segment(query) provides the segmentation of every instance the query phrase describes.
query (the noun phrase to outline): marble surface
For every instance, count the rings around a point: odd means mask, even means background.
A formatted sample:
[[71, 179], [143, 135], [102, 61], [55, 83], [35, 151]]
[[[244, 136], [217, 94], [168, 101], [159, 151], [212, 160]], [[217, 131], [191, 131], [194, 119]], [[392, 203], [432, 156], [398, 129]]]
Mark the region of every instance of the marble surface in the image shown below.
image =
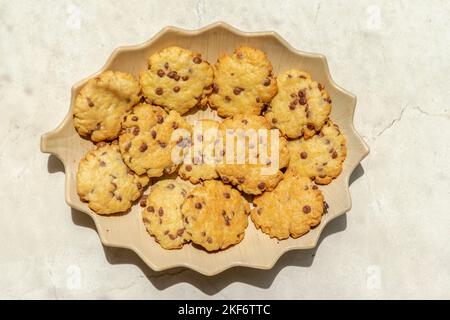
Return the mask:
[[[450, 6], [447, 1], [346, 1], [345, 5], [337, 1], [253, 1], [249, 0], [205, 1], [14, 1], [0, 0], [0, 134], [3, 138], [0, 142], [0, 298], [135, 298], [139, 299], [194, 298], [296, 298], [300, 299], [321, 298], [450, 298], [450, 143], [449, 80]], [[334, 81], [359, 96], [354, 124], [371, 148], [371, 153], [355, 171], [350, 189], [353, 201], [352, 210], [328, 226], [317, 249], [291, 252], [282, 257], [271, 271], [237, 268], [209, 278], [182, 268], [159, 273], [151, 271], [132, 253], [126, 250], [102, 247], [94, 227], [88, 216], [70, 209], [64, 202], [64, 173], [59, 160], [39, 152], [40, 135], [56, 127], [67, 113], [72, 84], [99, 69], [116, 46], [143, 42], [167, 24], [194, 29], [218, 20], [223, 20], [245, 31], [276, 30], [296, 48], [326, 54]]]

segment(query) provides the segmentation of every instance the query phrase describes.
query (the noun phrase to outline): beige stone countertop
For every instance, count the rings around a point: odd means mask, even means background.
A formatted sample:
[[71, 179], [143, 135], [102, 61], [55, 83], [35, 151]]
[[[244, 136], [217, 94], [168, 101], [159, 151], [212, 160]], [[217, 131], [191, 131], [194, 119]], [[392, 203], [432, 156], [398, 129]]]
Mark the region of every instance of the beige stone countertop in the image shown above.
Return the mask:
[[[259, 1], [246, 0], [208, 1], [15, 1], [0, 0], [0, 205], [0, 298], [38, 298], [53, 299], [76, 298], [175, 299], [200, 298], [262, 299], [365, 298], [450, 298], [450, 113], [450, 58], [450, 4], [446, 1]], [[64, 200], [64, 174], [61, 162], [39, 151], [40, 134], [56, 128], [68, 111], [71, 85], [98, 70], [116, 47], [144, 42], [166, 25], [172, 25], [195, 30], [220, 19], [244, 31], [276, 31], [297, 49], [325, 54], [335, 82], [356, 94], [358, 101], [354, 122], [357, 129], [371, 148], [371, 152], [354, 174], [350, 188], [353, 204], [351, 211], [328, 225], [317, 249], [291, 252], [283, 256], [272, 270], [265, 271], [246, 268], [234, 268], [213, 277], [206, 277], [186, 269], [154, 273], [133, 253], [124, 249], [103, 248], [89, 216], [69, 209]]]

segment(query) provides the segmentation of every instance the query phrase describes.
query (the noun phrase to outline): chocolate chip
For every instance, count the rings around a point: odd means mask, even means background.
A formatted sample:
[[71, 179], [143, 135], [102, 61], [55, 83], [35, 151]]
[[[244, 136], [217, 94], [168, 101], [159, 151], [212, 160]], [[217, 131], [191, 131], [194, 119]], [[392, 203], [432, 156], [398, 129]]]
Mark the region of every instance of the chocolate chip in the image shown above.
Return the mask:
[[100, 130], [101, 128], [101, 124], [99, 123], [97, 123], [96, 128], [96, 130]]
[[266, 184], [264, 182], [260, 182], [257, 187], [259, 188], [257, 189], [264, 190], [266, 188]]
[[163, 93], [163, 88], [159, 87], [155, 89], [155, 93], [158, 95], [162, 95]]
[[243, 57], [243, 56], [242, 52], [238, 52], [236, 55], [238, 59], [242, 59]]
[[122, 201], [122, 197], [119, 195], [117, 195], [116, 198], [118, 201]]
[[224, 216], [225, 223], [228, 227], [230, 224], [230, 220], [231, 220], [228, 216], [224, 215], [223, 218]]
[[275, 124], [276, 124], [278, 120], [276, 119], [278, 118], [272, 118], [272, 123]]
[[94, 107], [94, 104], [91, 99], [87, 98], [87, 100], [89, 107]]
[[140, 130], [141, 129], [137, 126], [134, 126], [132, 130], [133, 135], [137, 136], [139, 134]]
[[159, 216], [163, 216], [164, 214], [164, 210], [161, 206], [158, 211]]
[[185, 170], [186, 168], [186, 171], [190, 172], [192, 170], [192, 166], [190, 165], [186, 165]]
[[259, 103], [261, 102], [261, 98], [260, 97], [256, 97], [256, 102]]
[[300, 96], [299, 98], [299, 102], [301, 105], [305, 105], [307, 102], [307, 100], [305, 96]]
[[288, 78], [292, 78], [292, 75], [290, 74], [288, 74]]
[[241, 121], [241, 122], [246, 125], [247, 123], [248, 125], [248, 120], [244, 119]]
[[180, 87], [176, 86], [173, 88], [174, 93], [175, 92], [176, 93], [180, 91]]
[[243, 90], [244, 92], [244, 89], [239, 87], [235, 87], [233, 90], [233, 92], [235, 95], [239, 95]]
[[169, 234], [169, 230], [166, 230], [164, 233], [164, 235], [168, 235]]
[[148, 196], [146, 195], [142, 196], [142, 197], [140, 201], [140, 206], [142, 207], [146, 207], [147, 200]]
[[299, 92], [298, 90], [298, 96], [301, 97], [306, 97], [306, 94], [304, 90], [300, 90]]
[[185, 81], [187, 81], [189, 78], [189, 76], [185, 75], [186, 76], [182, 76], [182, 80]]
[[198, 201], [195, 205], [196, 210], [197, 209], [201, 209], [202, 208], [202, 204], [199, 202]]
[[164, 68], [167, 69], [169, 68], [169, 65], [167, 61], [164, 65]]
[[206, 232], [203, 231], [201, 234], [204, 238], [206, 236]]
[[142, 189], [142, 184], [139, 182], [138, 181], [136, 185], [139, 190]]
[[332, 154], [332, 158], [335, 159], [339, 156], [338, 155], [336, 151], [335, 150]]
[[318, 84], [318, 88], [321, 92], [324, 88], [323, 85], [319, 83]]
[[152, 138], [155, 139], [157, 135], [156, 131], [154, 130], [152, 130], [151, 133]]
[[182, 236], [185, 230], [183, 227], [181, 230], [180, 228], [177, 232], [177, 235], [180, 236]]
[[169, 238], [172, 240], [175, 240], [176, 238], [176, 236], [172, 234], [169, 234]]
[[212, 243], [212, 238], [210, 237], [208, 237], [207, 240], [208, 243]]
[[161, 148], [164, 148], [168, 145], [166, 143], [159, 141], [158, 140], [158, 144], [159, 144]]
[[99, 163], [99, 164], [101, 167], [105, 167], [106, 165], [106, 163], [105, 162], [101, 160]]
[[307, 152], [303, 151], [300, 153], [300, 154], [301, 159], [306, 159], [308, 156]]
[[296, 108], [296, 106], [293, 102], [289, 104], [289, 109], [291, 110], [295, 110]]
[[125, 153], [126, 152], [128, 152], [130, 150], [131, 146], [131, 141], [128, 141], [124, 146]]
[[193, 58], [193, 62], [196, 64], [200, 64], [202, 61], [201, 57], [200, 56], [196, 56]]
[[153, 213], [155, 211], [153, 206], [149, 206], [149, 208], [148, 206], [146, 210], [149, 212]]
[[245, 182], [245, 178], [244, 177], [239, 177], [237, 180], [239, 181], [237, 182], [241, 184]]
[[261, 215], [262, 211], [262, 208], [258, 208], [257, 211], [256, 211], [258, 215]]
[[146, 143], [142, 143], [140, 147], [139, 146], [139, 151], [142, 152], [146, 151], [148, 147]]
[[297, 94], [293, 93], [292, 94], [291, 92], [290, 97], [295, 98], [297, 97]]
[[231, 100], [232, 99], [228, 96], [225, 96], [225, 100], [226, 102], [230, 102]]
[[317, 190], [318, 188], [318, 186], [317, 185], [313, 185], [312, 188], [313, 190]]
[[162, 124], [164, 121], [164, 120], [163, 116], [159, 115], [157, 115], [157, 122], [158, 124]]
[[160, 68], [157, 72], [157, 74], [159, 77], [163, 77], [165, 74], [165, 72], [161, 69]]
[[178, 124], [175, 122], [172, 123], [172, 127], [175, 131], [178, 127]]
[[304, 190], [306, 191], [310, 189], [309, 188], [308, 186], [304, 186]]
[[311, 212], [311, 207], [308, 205], [303, 206], [303, 209], [302, 209], [305, 214], [307, 214]]
[[179, 81], [180, 80], [180, 76], [177, 74], [176, 74], [173, 79], [176, 81]]
[[170, 71], [167, 75], [167, 77], [171, 78], [172, 80], [173, 78], [178, 73], [175, 71]]
[[138, 117], [137, 116], [133, 116], [132, 119], [132, 121], [138, 121]]
[[212, 86], [212, 92], [216, 94], [219, 92], [219, 88], [217, 84], [215, 83], [213, 83]]
[[263, 84], [265, 86], [269, 86], [271, 82], [272, 81], [268, 78], [266, 78]]
[[228, 192], [224, 192], [223, 194], [226, 199], [230, 199], [231, 197], [230, 193]]
[[304, 79], [306, 79], [306, 76], [302, 75], [300, 75], [299, 78]]
[[308, 122], [307, 127], [309, 130], [314, 130], [315, 128], [313, 124], [309, 123]]

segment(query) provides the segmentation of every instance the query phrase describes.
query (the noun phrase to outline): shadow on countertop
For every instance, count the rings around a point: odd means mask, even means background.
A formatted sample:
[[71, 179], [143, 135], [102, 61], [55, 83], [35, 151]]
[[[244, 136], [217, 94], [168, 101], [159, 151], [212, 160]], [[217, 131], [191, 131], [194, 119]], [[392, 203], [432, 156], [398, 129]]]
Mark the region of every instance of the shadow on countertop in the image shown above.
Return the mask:
[[[347, 225], [347, 215], [344, 214], [329, 222], [323, 231], [316, 247], [312, 249], [290, 251], [284, 254], [270, 270], [263, 270], [246, 267], [234, 267], [214, 276], [208, 277], [186, 268], [176, 268], [160, 272], [156, 272], [150, 269], [133, 251], [121, 248], [103, 247], [108, 262], [112, 264], [133, 264], [140, 268], [143, 273], [148, 279], [157, 289], [162, 290], [182, 282], [188, 283], [202, 291], [204, 293], [210, 295], [216, 294], [229, 285], [235, 282], [239, 282], [255, 286], [261, 288], [269, 288], [280, 271], [288, 266], [305, 267], [312, 266], [315, 255], [322, 241], [327, 237], [331, 235], [345, 230]], [[73, 221], [76, 225], [92, 229], [96, 231], [95, 224], [89, 216], [72, 208], [71, 213]], [[48, 163], [48, 169], [50, 173], [64, 171], [64, 168], [56, 157], [50, 155]], [[364, 174], [364, 170], [362, 166], [358, 165], [351, 175], [349, 183], [350, 185]]]

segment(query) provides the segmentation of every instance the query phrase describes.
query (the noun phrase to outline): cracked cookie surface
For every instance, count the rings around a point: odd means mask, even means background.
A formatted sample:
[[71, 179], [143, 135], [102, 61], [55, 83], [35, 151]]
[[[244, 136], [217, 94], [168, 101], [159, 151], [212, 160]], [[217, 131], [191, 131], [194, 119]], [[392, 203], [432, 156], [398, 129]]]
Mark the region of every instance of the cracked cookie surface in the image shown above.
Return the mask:
[[296, 138], [302, 136], [306, 138], [313, 136], [316, 132], [320, 130], [327, 119], [331, 111], [331, 100], [329, 95], [323, 86], [312, 79], [310, 73], [295, 69], [291, 69], [281, 74], [277, 77], [278, 93], [273, 99], [268, 110], [265, 115], [271, 125], [281, 130], [283, 134], [290, 138]]
[[309, 139], [301, 138], [297, 140], [289, 141], [288, 146], [290, 157], [290, 163], [288, 168], [288, 172], [294, 172], [299, 175], [309, 177], [319, 184], [328, 184], [341, 173], [344, 161], [347, 154], [346, 141], [338, 126], [329, 119], [322, 128], [320, 132]]
[[[122, 124], [122, 132], [119, 138], [120, 151], [126, 164], [135, 172], [139, 174], [146, 174], [150, 177], [158, 177], [165, 173], [171, 173], [175, 171], [179, 164], [173, 161], [173, 154], [175, 147], [180, 153], [181, 158], [183, 149], [187, 147], [186, 141], [190, 139], [190, 134], [191, 126], [175, 111], [165, 112], [161, 107], [144, 104], [139, 104], [126, 116]], [[177, 140], [175, 136], [179, 136], [184, 133], [186, 138], [182, 140]]]
[[200, 185], [194, 188], [189, 194], [182, 208], [186, 230], [191, 236], [192, 242], [203, 247], [209, 251], [215, 251], [220, 249], [224, 249], [232, 245], [239, 243], [244, 237], [245, 230], [248, 224], [249, 204], [238, 191], [216, 180], [204, 181], [204, 185]]
[[108, 144], [101, 141], [95, 149], [88, 152], [80, 161], [77, 174], [77, 190], [78, 194], [83, 201], [87, 202], [90, 209], [99, 214], [111, 214], [127, 211], [131, 206], [133, 201], [137, 199], [142, 193], [144, 187], [148, 184], [149, 180], [148, 176], [138, 176], [127, 167], [122, 160], [119, 150], [119, 147], [115, 144]]
[[205, 104], [207, 94], [211, 93], [213, 78], [213, 72], [212, 68], [206, 60], [202, 59], [201, 55], [179, 47], [168, 47], [150, 56], [148, 61], [149, 69], [140, 73], [140, 82], [144, 96], [149, 103], [164, 107], [167, 111], [174, 110], [182, 114], [186, 113], [190, 109], [197, 105], [201, 105]]
[[73, 112], [73, 119], [74, 127], [81, 136], [88, 137], [95, 142], [106, 140], [111, 140], [116, 139], [120, 131], [120, 123], [125, 113], [133, 107], [139, 100], [140, 87], [138, 81], [130, 74], [117, 71], [107, 71], [94, 78], [89, 80], [81, 89], [75, 100]]
[[223, 117], [228, 117], [237, 114], [252, 114], [259, 115], [265, 103], [268, 103], [277, 92], [277, 88], [276, 81], [272, 74], [272, 66], [265, 53], [260, 50], [244, 46], [235, 49], [232, 55], [225, 54], [220, 57], [214, 67], [214, 84], [212, 88], [212, 93], [209, 97], [209, 103], [211, 107], [217, 109], [218, 114]]
[[166, 180], [161, 180], [151, 186], [151, 189], [146, 201], [146, 207], [142, 213], [142, 218], [145, 226], [150, 235], [154, 236], [156, 241], [165, 249], [178, 249], [182, 247], [184, 243], [188, 242], [191, 238], [185, 230], [184, 224], [182, 216], [181, 207], [187, 196], [190, 186], [186, 183], [168, 179]]
[[[268, 122], [264, 117], [255, 115], [244, 115], [240, 114], [230, 118], [226, 119], [218, 126], [224, 138], [224, 164], [217, 164], [217, 171], [224, 182], [234, 184], [239, 190], [249, 194], [260, 194], [265, 191], [273, 190], [283, 176], [280, 170], [288, 165], [289, 157], [286, 138], [282, 137], [275, 130], [271, 131]], [[229, 138], [234, 140], [233, 146], [237, 146], [238, 137], [245, 136], [245, 148], [241, 152], [237, 147], [227, 150], [227, 131], [235, 133], [235, 137], [231, 136]], [[271, 137], [276, 133], [278, 140], [278, 149], [272, 151]], [[267, 139], [263, 139], [258, 130], [261, 130], [266, 133]], [[278, 154], [278, 165], [276, 165], [276, 160], [272, 162]], [[257, 162], [251, 162], [251, 155]], [[245, 159], [239, 158], [245, 155]]]
[[251, 212], [251, 218], [257, 228], [270, 236], [281, 240], [290, 237], [297, 238], [307, 233], [313, 227], [319, 224], [324, 210], [324, 199], [320, 190], [313, 184], [309, 178], [296, 176], [291, 174], [286, 176], [273, 191], [267, 192], [259, 196], [254, 199], [254, 207]]

